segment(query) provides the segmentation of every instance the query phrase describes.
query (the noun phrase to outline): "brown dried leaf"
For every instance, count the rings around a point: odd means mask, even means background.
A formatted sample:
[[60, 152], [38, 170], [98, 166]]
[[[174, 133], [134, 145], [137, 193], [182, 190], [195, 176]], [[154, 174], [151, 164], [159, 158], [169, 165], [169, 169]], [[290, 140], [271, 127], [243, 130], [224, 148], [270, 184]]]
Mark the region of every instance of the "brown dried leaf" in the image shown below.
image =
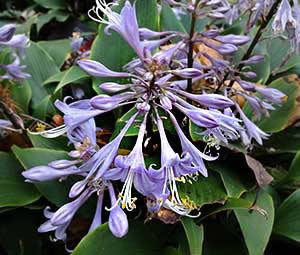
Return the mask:
[[257, 182], [260, 187], [264, 187], [271, 183], [273, 181], [273, 177], [269, 174], [260, 162], [248, 155], [244, 154], [245, 156], [246, 161], [250, 169], [254, 170], [253, 171]]

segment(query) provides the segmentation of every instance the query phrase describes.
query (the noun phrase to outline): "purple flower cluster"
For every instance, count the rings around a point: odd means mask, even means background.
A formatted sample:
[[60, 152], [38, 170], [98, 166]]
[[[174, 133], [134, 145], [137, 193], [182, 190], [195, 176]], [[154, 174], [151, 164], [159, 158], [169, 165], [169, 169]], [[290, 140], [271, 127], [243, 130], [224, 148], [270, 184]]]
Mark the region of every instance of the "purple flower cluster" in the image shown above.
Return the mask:
[[15, 34], [16, 26], [13, 24], [9, 24], [2, 26], [0, 29], [0, 52], [2, 51], [3, 47], [9, 47], [13, 50], [12, 51], [11, 57], [15, 60], [10, 64], [6, 64], [0, 63], [0, 69], [4, 70], [5, 74], [0, 77], [2, 79], [17, 79], [17, 80], [30, 77], [30, 75], [22, 71], [25, 67], [24, 65], [20, 65], [20, 59], [18, 55], [16, 54], [18, 50], [21, 55], [25, 54], [24, 53], [24, 47], [27, 47], [29, 44], [29, 40], [24, 34], [16, 35]]
[[[198, 175], [209, 176], [204, 161], [212, 161], [218, 158], [200, 151], [187, 137], [176, 116], [183, 115], [197, 126], [203, 129], [202, 134], [208, 146], [218, 147], [220, 143], [228, 144], [230, 140], [241, 140], [248, 147], [253, 137], [260, 145], [268, 135], [258, 128], [243, 112], [239, 105], [232, 99], [234, 95], [242, 95], [260, 118], [262, 113], [273, 109], [273, 104], [279, 104], [284, 101], [285, 95], [274, 89], [259, 87], [255, 84], [242, 80], [237, 74], [233, 77], [242, 89], [231, 88], [223, 84], [221, 90], [203, 87], [200, 95], [186, 89], [189, 80], [195, 82], [206, 79], [222, 81], [226, 72], [233, 69], [225, 58], [237, 51], [240, 45], [246, 44], [249, 40], [248, 36], [232, 35], [220, 35], [220, 31], [213, 29], [200, 33], [195, 33], [191, 39], [187, 34], [170, 31], [157, 32], [144, 28], [139, 28], [134, 5], [127, 0], [119, 15], [110, 8], [112, 4], [106, 4], [104, 0], [96, 0], [96, 6], [88, 12], [92, 19], [106, 25], [105, 31], [108, 35], [112, 29], [120, 34], [133, 49], [138, 57], [127, 64], [122, 72], [111, 70], [101, 63], [93, 60], [78, 60], [78, 65], [86, 72], [94, 77], [119, 77], [128, 79], [127, 85], [111, 82], [102, 83], [99, 88], [105, 93], [92, 98], [71, 103], [56, 101], [56, 107], [64, 113], [64, 126], [40, 133], [47, 137], [54, 137], [66, 132], [70, 141], [76, 149], [69, 154], [75, 160], [61, 160], [52, 162], [45, 166], [37, 166], [22, 173], [29, 183], [57, 179], [63, 179], [75, 174], [81, 177], [80, 181], [76, 182], [70, 190], [69, 197], [76, 198], [53, 213], [47, 207], [44, 214], [49, 220], [39, 228], [40, 232], [54, 231], [57, 239], [66, 240], [66, 230], [77, 210], [95, 193], [98, 197], [97, 207], [90, 231], [102, 223], [101, 216], [104, 191], [109, 190], [111, 207], [106, 209], [110, 212], [109, 228], [116, 237], [123, 237], [128, 232], [128, 221], [123, 209], [132, 210], [136, 208], [136, 197], [131, 196], [133, 187], [147, 199], [147, 205], [150, 212], [156, 212], [163, 206], [181, 215], [193, 216], [194, 207], [180, 197], [177, 187], [177, 181], [192, 182]], [[134, 112], [119, 133], [112, 141], [100, 148], [96, 142], [96, 129], [94, 117], [128, 104], [134, 105]], [[149, 122], [156, 126], [160, 137], [160, 165], [147, 167], [145, 163], [143, 150]], [[118, 155], [118, 149], [129, 128], [137, 125], [139, 129], [135, 145], [127, 156]], [[165, 129], [162, 115], [166, 115], [170, 120], [178, 136], [181, 147], [181, 151], [175, 151], [169, 142]], [[216, 57], [201, 49], [194, 52], [194, 64], [190, 68], [187, 54], [191, 41], [196, 45], [201, 45], [222, 57]], [[225, 11], [215, 7], [223, 1], [204, 1], [217, 16]], [[116, 198], [112, 182], [119, 180], [125, 184]], [[261, 61], [261, 56], [251, 56], [244, 64]], [[178, 42], [167, 47], [159, 47], [168, 43], [172, 38], [176, 38]], [[203, 57], [209, 61], [209, 66], [196, 60]], [[168, 1], [170, 4], [183, 5], [184, 2]], [[191, 6], [183, 6], [189, 11], [195, 11]], [[257, 92], [263, 97], [257, 97], [253, 92]], [[101, 13], [105, 14], [107, 19], [102, 18]]]

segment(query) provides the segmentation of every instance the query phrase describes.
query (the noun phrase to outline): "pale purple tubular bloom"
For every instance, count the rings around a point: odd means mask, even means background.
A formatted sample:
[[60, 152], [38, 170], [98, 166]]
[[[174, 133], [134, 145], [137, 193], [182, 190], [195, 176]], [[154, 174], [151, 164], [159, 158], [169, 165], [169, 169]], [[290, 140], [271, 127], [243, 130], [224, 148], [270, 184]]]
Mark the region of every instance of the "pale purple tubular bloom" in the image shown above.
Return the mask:
[[70, 175], [80, 174], [80, 171], [77, 167], [73, 166], [71, 167], [67, 167], [63, 169], [56, 168], [48, 166], [38, 166], [22, 172], [22, 175], [26, 178], [25, 182], [32, 182], [36, 183], [37, 182], [41, 182], [58, 179], [65, 178]]
[[283, 32], [285, 31], [287, 25], [295, 28], [296, 22], [292, 14], [292, 9], [288, 0], [282, 0], [282, 1], [278, 9], [273, 22], [272, 26], [274, 33]]
[[14, 34], [16, 29], [16, 25], [14, 24], [9, 24], [2, 26], [0, 29], [0, 42], [7, 42], [11, 40]]
[[196, 78], [203, 75], [203, 72], [195, 68], [186, 68], [184, 69], [172, 70], [171, 72], [174, 74], [183, 78]]
[[291, 38], [291, 45], [293, 50], [298, 54], [299, 54], [299, 50], [300, 36], [300, 6], [298, 0], [293, 0], [294, 6], [293, 10], [295, 11], [293, 12], [296, 23], [296, 25]]
[[150, 39], [154, 38], [155, 37], [167, 36], [174, 33], [175, 32], [170, 31], [166, 31], [160, 32], [154, 31], [147, 28], [139, 28], [139, 33], [141, 40]]
[[1, 42], [0, 40], [0, 46], [1, 44], [15, 49], [19, 51], [22, 57], [23, 55], [24, 57], [24, 48], [29, 46], [29, 38], [23, 34], [18, 34], [20, 35], [14, 35], [10, 40], [6, 42]]
[[286, 101], [287, 100], [287, 96], [285, 94], [278, 90], [273, 88], [263, 88], [257, 87], [256, 90], [259, 93], [266, 99], [271, 102], [276, 104], [280, 104]]
[[73, 53], [77, 53], [79, 50], [82, 44], [84, 38], [82, 37], [72, 37], [71, 43], [70, 47], [71, 47]]
[[237, 81], [242, 88], [247, 91], [250, 91], [255, 92], [257, 87], [254, 83], [248, 82], [243, 80], [237, 79]]
[[124, 127], [121, 131], [118, 136], [109, 143], [104, 146], [99, 150], [88, 160], [80, 167], [81, 170], [86, 172], [87, 174], [85, 179], [75, 183], [72, 187], [69, 193], [69, 197], [75, 197], [83, 191], [85, 187], [91, 180], [91, 179], [96, 180], [102, 177], [102, 175], [106, 173], [110, 167], [114, 160], [119, 148], [120, 143], [130, 126], [134, 123], [135, 119], [139, 113], [138, 111], [130, 118]]
[[245, 64], [256, 64], [262, 62], [264, 59], [264, 55], [255, 55], [247, 59], [240, 62], [240, 63]]
[[132, 76], [128, 73], [120, 72], [116, 72], [109, 69], [102, 64], [96, 61], [92, 60], [79, 60], [77, 62], [81, 69], [82, 69], [90, 75], [96, 77], [130, 77]]
[[168, 112], [168, 113], [173, 124], [175, 128], [181, 143], [183, 156], [184, 155], [188, 155], [192, 159], [192, 163], [197, 170], [198, 171], [204, 176], [206, 177], [208, 176], [206, 167], [205, 166], [203, 160], [204, 159], [208, 161], [212, 161], [217, 159], [219, 157], [215, 157], [209, 156], [199, 151], [199, 150], [185, 135], [181, 129], [174, 115], [169, 111]]
[[17, 79], [17, 80], [31, 77], [31, 75], [23, 72], [21, 71], [27, 67], [23, 65], [20, 65], [20, 60], [18, 56], [16, 55], [15, 54], [15, 59], [13, 63], [8, 65], [0, 64], [0, 68], [1, 68], [6, 71], [6, 74], [1, 77], [3, 79], [7, 79], [11, 80], [13, 79]]
[[58, 209], [51, 218], [50, 220], [52, 225], [55, 226], [63, 225], [64, 224], [71, 221], [77, 211], [88, 199], [96, 190], [94, 189], [86, 189], [78, 198], [71, 202], [66, 204]]
[[228, 98], [222, 95], [214, 94], [195, 94], [189, 93], [185, 91], [177, 89], [174, 89], [175, 92], [179, 94], [188, 98], [204, 106], [211, 108], [219, 109], [223, 109], [234, 105], [234, 103]]
[[54, 231], [55, 229], [55, 237], [59, 240], [67, 241], [66, 240], [66, 230], [70, 224], [74, 216], [77, 211], [87, 200], [96, 190], [88, 189], [82, 193], [77, 199], [71, 202], [66, 204], [60, 208], [54, 213], [49, 211], [49, 207], [45, 207], [44, 214], [49, 220], [44, 223], [38, 228], [38, 232], [44, 233], [45, 232]]
[[70, 222], [64, 224], [59, 226], [56, 226], [52, 225], [50, 219], [53, 217], [54, 213], [50, 211], [50, 207], [46, 207], [44, 210], [44, 216], [49, 219], [38, 228], [38, 232], [43, 233], [53, 231], [55, 231], [55, 237], [57, 240], [61, 240], [66, 241], [67, 236], [66, 234], [66, 230], [70, 223]]
[[242, 45], [248, 42], [249, 42], [250, 38], [247, 36], [238, 35], [234, 35], [230, 34], [231, 35], [217, 36], [214, 39], [218, 41], [226, 44], [227, 43], [237, 45]]
[[[143, 151], [143, 141], [146, 130], [147, 113], [139, 128], [139, 132], [137, 140], [135, 145], [129, 155], [125, 156], [120, 155], [116, 157], [114, 163], [115, 167], [107, 171], [102, 177], [109, 180], [121, 180], [124, 184], [118, 199], [114, 205], [112, 205], [112, 210], [117, 204], [121, 204], [122, 208], [130, 211], [136, 208], [135, 204], [136, 198], [132, 198], [131, 194], [132, 186], [133, 186], [142, 194], [157, 200], [161, 198], [162, 194], [163, 180], [157, 176], [158, 172], [152, 172], [155, 170], [147, 170], [145, 165]], [[167, 194], [164, 194], [164, 200], [167, 196]]]
[[209, 128], [213, 128], [218, 126], [219, 125], [216, 119], [212, 116], [208, 110], [201, 109], [194, 108], [196, 109], [189, 109], [184, 107], [177, 103], [174, 103], [174, 106], [178, 109], [194, 122], [197, 126]]
[[136, 93], [132, 92], [124, 92], [122, 93], [114, 96], [104, 95], [100, 95], [96, 96], [91, 99], [90, 103], [92, 107], [99, 110], [108, 111], [115, 108], [119, 106], [119, 104], [130, 99], [131, 99], [136, 96]]
[[[106, 4], [104, 0], [96, 0], [97, 6], [94, 6], [88, 13], [89, 17], [96, 21], [106, 25], [105, 32], [109, 34], [109, 29], [112, 29], [119, 33], [135, 51], [141, 60], [145, 59], [144, 58], [144, 48], [140, 40], [138, 24], [137, 22], [135, 6], [132, 6], [130, 2], [126, 1], [124, 6], [119, 14], [115, 12], [110, 9], [110, 4]], [[102, 17], [102, 12], [108, 19], [107, 21]], [[92, 13], [93, 13], [98, 17], [93, 17]]]
[[203, 41], [204, 44], [209, 47], [215, 50], [222, 55], [228, 55], [233, 53], [239, 49], [233, 44], [228, 44], [230, 43], [216, 45], [207, 41]]
[[[181, 207], [185, 207], [181, 200], [178, 192], [176, 182], [176, 178], [181, 178], [185, 179], [194, 174], [199, 170], [199, 167], [193, 165], [192, 161], [193, 159], [190, 154], [187, 153], [183, 155], [182, 159], [178, 154], [174, 152], [167, 139], [166, 134], [164, 130], [163, 123], [161, 119], [158, 114], [156, 114], [157, 126], [160, 135], [161, 145], [161, 168], [157, 172], [161, 172], [164, 179], [163, 194], [166, 194], [169, 188], [170, 194], [170, 198], [168, 198], [172, 203]], [[164, 202], [163, 195], [161, 201]]]
[[103, 91], [107, 93], [117, 93], [130, 88], [132, 84], [120, 84], [112, 82], [108, 82], [104, 83], [103, 82], [100, 86], [99, 84], [99, 88]]
[[105, 189], [104, 188], [102, 189], [97, 191], [97, 194], [98, 196], [96, 210], [94, 215], [93, 220], [91, 224], [88, 232], [90, 232], [92, 231], [102, 224], [102, 211], [103, 201], [104, 193]]
[[[258, 144], [262, 145], [263, 143], [262, 139], [266, 139], [270, 136], [268, 134], [264, 132], [253, 123], [244, 113], [241, 109], [238, 104], [236, 104], [236, 108], [238, 111], [242, 119], [245, 126], [247, 137], [248, 135], [248, 140], [250, 143], [253, 137], [257, 142]], [[246, 143], [245, 145], [247, 145]]]
[[71, 137], [74, 130], [76, 128], [88, 121], [96, 116], [105, 112], [106, 111], [91, 109], [84, 109], [76, 107], [78, 105], [76, 104], [67, 104], [58, 100], [55, 103], [55, 105], [60, 111], [64, 113], [64, 121], [67, 128], [68, 135]]
[[153, 59], [157, 60], [160, 63], [164, 64], [169, 65], [176, 52], [182, 47], [183, 43], [180, 41], [174, 46], [166, 50], [163, 50], [156, 53], [153, 57]]
[[[108, 224], [109, 228], [113, 235], [119, 238], [121, 238], [127, 234], [128, 230], [128, 220], [126, 215], [122, 209], [117, 205], [110, 212]], [[113, 187], [111, 183], [109, 183], [108, 186], [109, 191], [110, 195], [111, 203], [112, 207], [117, 201], [116, 200], [115, 193]]]

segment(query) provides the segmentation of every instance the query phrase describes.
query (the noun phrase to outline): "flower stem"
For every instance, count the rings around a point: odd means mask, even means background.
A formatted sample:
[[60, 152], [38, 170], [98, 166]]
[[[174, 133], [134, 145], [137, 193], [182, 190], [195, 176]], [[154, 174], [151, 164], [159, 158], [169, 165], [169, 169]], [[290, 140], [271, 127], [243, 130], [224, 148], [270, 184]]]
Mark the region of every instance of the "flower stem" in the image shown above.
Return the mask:
[[[192, 68], [193, 66], [193, 60], [194, 62], [193, 55], [194, 50], [193, 47], [194, 45], [193, 38], [195, 31], [195, 26], [197, 18], [196, 12], [198, 4], [199, 4], [200, 0], [197, 0], [195, 4], [195, 6], [192, 14], [190, 30], [189, 35], [189, 39], [190, 39], [189, 43], [188, 60], [188, 68]], [[188, 84], [187, 85], [187, 91], [192, 92], [192, 78], [191, 78], [187, 80]]]
[[[271, 8], [265, 20], [264, 18], [255, 36], [246, 52], [243, 56], [241, 60], [242, 61], [248, 59], [251, 55], [256, 45], [259, 41], [263, 33], [263, 31], [267, 26], [271, 20], [273, 16], [276, 12], [277, 8], [281, 2], [283, 0], [276, 0], [272, 7]], [[222, 81], [219, 85], [216, 91], [218, 91], [227, 79], [229, 75], [229, 73], [227, 73], [224, 77]], [[238, 72], [239, 70], [240, 72], [244, 65], [242, 62], [238, 67]], [[233, 86], [234, 82], [234, 80], [231, 80], [229, 84], [229, 88], [231, 88]]]

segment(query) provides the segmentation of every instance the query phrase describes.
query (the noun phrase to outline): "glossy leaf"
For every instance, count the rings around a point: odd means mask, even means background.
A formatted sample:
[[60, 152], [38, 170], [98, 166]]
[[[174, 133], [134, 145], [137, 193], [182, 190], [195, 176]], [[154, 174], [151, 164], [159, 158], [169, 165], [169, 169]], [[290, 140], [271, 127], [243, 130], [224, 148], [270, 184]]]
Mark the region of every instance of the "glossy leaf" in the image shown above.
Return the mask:
[[189, 245], [190, 253], [192, 255], [201, 255], [202, 253], [203, 238], [204, 238], [203, 228], [202, 224], [201, 226], [196, 225], [196, 224], [192, 218], [184, 217], [181, 220], [182, 223], [187, 236], [188, 241]]
[[127, 255], [137, 254], [150, 255], [160, 255], [162, 251], [163, 245], [160, 241], [160, 236], [150, 230], [152, 229], [147, 225], [136, 222], [129, 225], [129, 231], [127, 235], [120, 239], [113, 236], [109, 229], [107, 224], [102, 225], [89, 234], [83, 238], [76, 248], [72, 254], [75, 255], [88, 255], [92, 254], [111, 255], [120, 255], [118, 254]]
[[38, 45], [42, 47], [52, 58], [55, 62], [58, 67], [61, 68], [68, 55], [71, 51], [71, 45], [70, 47], [71, 40], [69, 39], [62, 39], [62, 40], [42, 41], [38, 42]]
[[283, 236], [295, 241], [300, 242], [300, 189], [298, 189], [289, 196], [280, 206], [276, 212], [274, 227], [273, 232], [278, 235]]
[[215, 163], [213, 163], [209, 164], [209, 168], [214, 170], [218, 172], [221, 176], [223, 183], [229, 197], [234, 197], [239, 198], [247, 189], [245, 183], [245, 178], [249, 177], [247, 174], [245, 177], [244, 169], [235, 167], [234, 166], [230, 164], [226, 164], [222, 162], [221, 164]]
[[[46, 149], [38, 148], [33, 148], [23, 149], [13, 145], [12, 150], [16, 157], [26, 170], [35, 166], [46, 165], [52, 161], [62, 159], [68, 159], [67, 152], [63, 151]], [[50, 201], [59, 207], [69, 201], [68, 194], [70, 188], [73, 183], [69, 177], [66, 181], [60, 182], [57, 180], [40, 183], [35, 183], [35, 185], [42, 195], [43, 195]]]
[[[257, 205], [261, 208], [266, 211], [267, 215], [265, 216], [260, 213], [256, 211], [252, 211], [252, 212], [236, 209], [234, 211], [240, 226], [247, 247], [250, 255], [259, 255], [263, 254], [267, 246], [272, 230], [274, 219], [274, 207], [272, 197], [266, 192], [262, 191], [258, 198]], [[245, 199], [254, 199], [255, 193], [248, 193]]]
[[28, 113], [28, 109], [31, 99], [32, 95], [32, 91], [30, 86], [26, 86], [25, 84], [21, 85], [14, 84], [8, 88], [10, 88], [11, 95], [13, 100], [17, 107], [23, 111], [24, 113]]
[[89, 77], [82, 69], [77, 66], [72, 66], [71, 68], [67, 70], [63, 77], [61, 79], [59, 83], [55, 89], [54, 93], [55, 93], [61, 89], [65, 86], [69, 84], [77, 81], [84, 78], [88, 78]]
[[46, 138], [39, 135], [33, 135], [29, 133], [27, 133], [28, 136], [30, 140], [34, 147], [41, 148], [59, 150], [69, 150], [73, 149], [73, 146], [72, 145], [68, 146], [68, 141], [67, 137], [63, 136], [62, 136], [55, 138]]
[[288, 173], [284, 178], [284, 179], [280, 181], [280, 185], [288, 183], [292, 181], [299, 181], [300, 179], [300, 152], [298, 152], [295, 156], [294, 160], [293, 160], [288, 172]]
[[181, 198], [187, 197], [195, 203], [200, 207], [205, 204], [211, 204], [220, 202], [224, 202], [228, 197], [219, 174], [211, 171], [208, 176], [209, 177], [204, 177], [199, 175], [196, 180], [191, 183], [193, 184], [187, 183], [189, 182], [183, 184], [179, 183], [177, 184], [178, 188]]
[[58, 67], [51, 56], [40, 46], [36, 42], [31, 42], [29, 47], [25, 49], [25, 53], [26, 57], [24, 60], [24, 64], [27, 66], [26, 71], [27, 73], [31, 74], [31, 78], [26, 79], [24, 82], [24, 86], [30, 86], [32, 90], [32, 101], [34, 109], [40, 102], [44, 98], [49, 94], [46, 88], [42, 86], [43, 82], [51, 76], [59, 72], [59, 68]]
[[186, 33], [185, 27], [183, 25], [177, 18], [174, 13], [172, 9], [168, 4], [164, 3], [162, 3], [161, 18], [161, 27], [162, 27], [164, 31], [177, 31]]
[[21, 173], [23, 170], [23, 168], [12, 154], [7, 153], [3, 152], [0, 152], [0, 160], [1, 164], [0, 171], [0, 208], [12, 206], [12, 207], [21, 206], [27, 205], [39, 199], [41, 195], [40, 194], [33, 184], [25, 183]]

